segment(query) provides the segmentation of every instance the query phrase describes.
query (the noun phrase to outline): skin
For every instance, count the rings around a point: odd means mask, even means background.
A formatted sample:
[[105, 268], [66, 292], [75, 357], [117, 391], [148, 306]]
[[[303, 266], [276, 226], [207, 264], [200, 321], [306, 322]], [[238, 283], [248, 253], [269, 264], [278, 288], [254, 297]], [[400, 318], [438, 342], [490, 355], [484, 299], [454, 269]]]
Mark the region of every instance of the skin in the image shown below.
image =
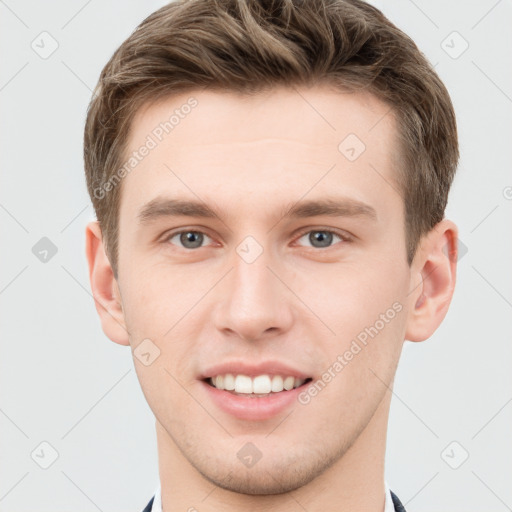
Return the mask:
[[[346, 94], [317, 86], [307, 89], [277, 89], [250, 97], [211, 91], [193, 91], [168, 98], [140, 110], [133, 121], [128, 148], [137, 149], [156, 126], [193, 95], [199, 103], [123, 181], [119, 220], [119, 272], [116, 280], [106, 256], [98, 223], [93, 221], [85, 229], [91, 286], [104, 332], [112, 341], [135, 349], [146, 338], [160, 349], [160, 356], [148, 367], [133, 357], [140, 385], [155, 416], [164, 512], [173, 510], [230, 511], [360, 510], [382, 512], [384, 508], [384, 458], [391, 390], [404, 339], [417, 342], [429, 338], [445, 317], [455, 287], [457, 226], [446, 218], [423, 237], [411, 267], [406, 261], [403, 202], [394, 183], [397, 163], [396, 124], [389, 107], [367, 93]], [[403, 309], [306, 405], [295, 403], [286, 412], [264, 421], [239, 420], [219, 409], [209, 399], [197, 377], [207, 366], [237, 358], [248, 361], [275, 359], [307, 372], [316, 380], [350, 347], [353, 339], [397, 302]], [[318, 216], [291, 220], [282, 216], [298, 200], [353, 198], [374, 208], [376, 216]], [[204, 201], [219, 212], [219, 219], [162, 216], [142, 224], [137, 217], [144, 205], [160, 196]], [[353, 163], [338, 150], [339, 143], [350, 133], [355, 133], [367, 148]], [[250, 234], [264, 250], [254, 262], [246, 263], [235, 249]], [[170, 230], [196, 230], [206, 235], [200, 248], [186, 248]], [[247, 442], [253, 442], [263, 457], [249, 469], [236, 456]], [[345, 236], [320, 247], [308, 236], [327, 229]]]

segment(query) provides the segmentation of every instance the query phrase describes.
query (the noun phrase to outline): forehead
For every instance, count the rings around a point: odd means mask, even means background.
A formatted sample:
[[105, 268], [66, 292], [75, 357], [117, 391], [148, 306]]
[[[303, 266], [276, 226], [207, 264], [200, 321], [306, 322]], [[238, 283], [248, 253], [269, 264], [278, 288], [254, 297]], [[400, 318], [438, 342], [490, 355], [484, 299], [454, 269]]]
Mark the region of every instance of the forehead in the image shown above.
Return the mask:
[[[319, 194], [340, 185], [353, 196], [370, 199], [380, 189], [393, 187], [395, 169], [396, 127], [391, 108], [369, 93], [345, 93], [326, 87], [311, 88], [279, 88], [249, 96], [225, 91], [192, 91], [168, 97], [140, 108], [133, 120], [127, 143], [125, 162], [136, 152], [141, 154], [122, 182], [121, 209], [135, 211], [141, 204], [167, 192], [189, 197], [215, 195], [219, 201], [241, 194], [260, 202], [263, 197], [279, 199], [302, 196], [309, 187]], [[392, 199], [397, 190], [385, 190], [381, 200]]]
[[349, 128], [364, 141], [375, 143], [379, 136], [372, 138], [371, 133], [379, 126], [376, 133], [394, 129], [394, 116], [391, 108], [369, 92], [343, 92], [327, 85], [318, 85], [310, 88], [278, 87], [250, 95], [224, 90], [197, 90], [168, 96], [145, 104], [139, 108], [132, 121], [128, 141], [128, 147], [135, 146], [149, 134], [160, 143], [162, 139], [174, 139], [181, 144], [214, 143], [224, 143], [228, 134], [231, 143], [247, 141], [248, 137], [280, 137], [287, 134], [293, 135], [299, 140], [325, 143], [336, 142]]

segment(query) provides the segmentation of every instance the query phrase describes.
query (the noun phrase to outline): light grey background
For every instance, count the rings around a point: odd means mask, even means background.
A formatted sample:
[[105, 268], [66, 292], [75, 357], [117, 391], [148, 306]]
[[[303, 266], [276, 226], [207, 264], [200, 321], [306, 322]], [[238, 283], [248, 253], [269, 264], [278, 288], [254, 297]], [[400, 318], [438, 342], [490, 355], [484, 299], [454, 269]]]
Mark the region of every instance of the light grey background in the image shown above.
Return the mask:
[[[0, 273], [1, 348], [0, 367], [0, 512], [141, 511], [158, 485], [154, 419], [136, 379], [129, 348], [116, 345], [103, 335], [90, 292], [84, 250], [84, 228], [94, 218], [83, 176], [82, 141], [86, 107], [101, 70], [111, 54], [145, 16], [165, 3], [161, 1], [0, 1], [1, 63], [0, 67], [1, 143], [0, 215], [3, 245]], [[456, 1], [385, 0], [375, 3], [419, 44], [447, 85], [457, 112], [462, 156], [446, 215], [457, 223], [465, 252], [459, 262], [457, 287], [449, 313], [436, 334], [424, 344], [406, 342], [396, 379], [389, 426], [386, 479], [410, 512], [497, 512], [512, 510], [512, 371], [512, 280], [511, 276], [512, 156], [511, 2], [506, 0]], [[48, 237], [58, 250], [45, 264], [31, 250], [42, 237]], [[40, 465], [51, 461], [51, 448], [41, 442], [49, 443], [59, 456], [47, 470]], [[54, 39], [59, 47], [45, 59], [40, 54], [51, 49]]]

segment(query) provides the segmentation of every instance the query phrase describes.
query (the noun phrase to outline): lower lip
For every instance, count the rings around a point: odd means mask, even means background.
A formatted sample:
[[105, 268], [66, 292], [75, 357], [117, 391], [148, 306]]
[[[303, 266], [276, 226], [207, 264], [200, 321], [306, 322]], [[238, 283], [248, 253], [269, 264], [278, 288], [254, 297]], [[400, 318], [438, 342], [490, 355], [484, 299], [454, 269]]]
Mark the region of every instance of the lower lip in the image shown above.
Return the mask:
[[200, 381], [213, 402], [223, 411], [239, 419], [254, 421], [262, 421], [273, 417], [289, 408], [292, 403], [297, 401], [297, 396], [309, 383], [309, 382], [291, 390], [276, 393], [272, 393], [264, 397], [245, 397], [236, 395], [224, 390], [220, 390], [210, 385], [204, 381]]

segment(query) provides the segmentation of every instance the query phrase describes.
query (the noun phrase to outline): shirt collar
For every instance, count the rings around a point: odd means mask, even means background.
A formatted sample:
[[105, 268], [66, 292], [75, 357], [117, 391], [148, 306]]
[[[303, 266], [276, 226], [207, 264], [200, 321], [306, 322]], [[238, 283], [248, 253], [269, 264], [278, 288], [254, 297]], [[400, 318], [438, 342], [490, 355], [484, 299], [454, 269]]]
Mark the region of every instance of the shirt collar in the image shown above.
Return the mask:
[[[161, 489], [160, 484], [159, 482], [156, 492], [155, 490], [155, 495], [153, 503], [151, 510], [151, 512], [162, 512], [161, 493]], [[388, 510], [384, 511], [387, 512], [387, 511]]]
[[[385, 507], [384, 512], [395, 512], [395, 508], [392, 499], [390, 490], [388, 485], [386, 481], [384, 482], [385, 488]], [[157, 512], [161, 512], [160, 510]]]

